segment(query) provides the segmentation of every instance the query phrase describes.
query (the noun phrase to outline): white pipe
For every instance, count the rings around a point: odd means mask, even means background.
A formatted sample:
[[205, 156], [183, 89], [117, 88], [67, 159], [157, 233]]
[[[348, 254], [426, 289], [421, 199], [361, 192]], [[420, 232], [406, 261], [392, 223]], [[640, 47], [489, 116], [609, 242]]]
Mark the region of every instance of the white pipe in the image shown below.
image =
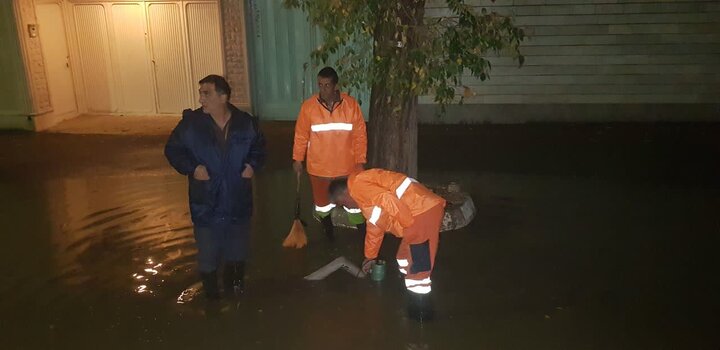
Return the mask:
[[359, 278], [364, 278], [365, 274], [355, 265], [343, 256], [341, 256], [307, 276], [303, 278], [306, 280], [321, 280], [325, 278], [331, 274], [339, 269], [343, 269], [352, 275]]

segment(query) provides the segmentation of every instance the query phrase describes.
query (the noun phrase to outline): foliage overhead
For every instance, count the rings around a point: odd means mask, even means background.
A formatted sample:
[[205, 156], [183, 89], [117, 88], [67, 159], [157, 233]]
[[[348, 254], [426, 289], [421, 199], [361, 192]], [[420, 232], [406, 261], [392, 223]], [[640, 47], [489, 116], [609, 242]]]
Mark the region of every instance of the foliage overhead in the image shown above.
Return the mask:
[[[433, 94], [436, 102], [443, 107], [452, 102], [462, 102], [465, 97], [473, 94], [462, 82], [463, 76], [471, 76], [483, 80], [488, 79], [491, 65], [486, 57], [491, 54], [513, 56], [521, 66], [525, 60], [519, 51], [519, 46], [524, 37], [523, 30], [514, 26], [512, 18], [486, 9], [466, 4], [464, 0], [444, 0], [447, 7], [441, 17], [425, 17], [425, 0], [284, 0], [285, 6], [300, 8], [308, 14], [308, 20], [322, 30], [322, 42], [310, 55], [315, 62], [326, 62], [331, 58], [336, 58], [335, 65], [348, 88], [362, 89], [380, 84], [394, 96], [402, 98]], [[464, 93], [455, 93], [458, 87], [464, 87]]]

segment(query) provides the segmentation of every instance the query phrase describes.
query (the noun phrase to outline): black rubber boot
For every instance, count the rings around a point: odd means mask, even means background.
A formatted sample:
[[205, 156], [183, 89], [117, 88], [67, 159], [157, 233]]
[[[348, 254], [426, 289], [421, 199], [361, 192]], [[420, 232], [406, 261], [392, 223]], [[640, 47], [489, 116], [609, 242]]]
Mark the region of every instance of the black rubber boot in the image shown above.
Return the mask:
[[424, 322], [431, 321], [434, 317], [434, 311], [430, 299], [430, 293], [425, 294], [421, 294], [408, 291], [408, 306], [407, 311], [408, 317], [417, 321], [421, 323]]
[[327, 215], [327, 216], [323, 218], [320, 220], [323, 226], [323, 228], [325, 235], [330, 242], [334, 242], [334, 228], [331, 215]]
[[365, 222], [364, 222], [360, 224], [355, 225], [359, 233], [364, 237], [366, 234], [366, 229], [367, 227]]
[[210, 300], [216, 300], [220, 299], [220, 295], [218, 286], [217, 271], [211, 271], [213, 272], [202, 273], [200, 274], [206, 298]]
[[228, 297], [236, 297], [241, 295], [244, 291], [244, 283], [245, 261], [239, 261], [237, 262], [229, 262], [225, 264], [223, 275], [223, 283], [225, 295]]

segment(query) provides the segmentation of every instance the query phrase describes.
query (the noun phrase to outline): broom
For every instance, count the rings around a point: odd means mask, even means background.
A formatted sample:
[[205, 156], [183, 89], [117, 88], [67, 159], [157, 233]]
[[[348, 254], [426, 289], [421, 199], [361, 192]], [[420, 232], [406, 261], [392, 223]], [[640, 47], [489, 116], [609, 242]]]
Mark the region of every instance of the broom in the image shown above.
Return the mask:
[[295, 208], [295, 216], [290, 232], [282, 243], [283, 247], [291, 247], [299, 249], [307, 245], [307, 238], [306, 234], [304, 230], [305, 223], [300, 219], [300, 175], [298, 172], [297, 177], [296, 199]]

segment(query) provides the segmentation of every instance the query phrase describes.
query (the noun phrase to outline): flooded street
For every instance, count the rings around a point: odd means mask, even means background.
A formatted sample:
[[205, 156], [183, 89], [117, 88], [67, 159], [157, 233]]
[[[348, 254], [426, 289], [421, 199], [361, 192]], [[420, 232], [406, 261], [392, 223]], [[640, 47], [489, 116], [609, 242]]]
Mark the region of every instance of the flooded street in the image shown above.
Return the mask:
[[[255, 211], [245, 294], [240, 299], [209, 306], [202, 297], [192, 298], [192, 288], [198, 281], [185, 178], [172, 171], [162, 153], [166, 135], [88, 135], [2, 132], [0, 138], [0, 217], [4, 242], [0, 246], [0, 348], [5, 349], [167, 349], [209, 348], [228, 349], [719, 349], [720, 277], [716, 252], [720, 244], [720, 124], [609, 125], [422, 126], [419, 137], [419, 180], [436, 185], [456, 180], [473, 198], [478, 213], [470, 226], [442, 234], [433, 280], [436, 321], [422, 325], [405, 318], [404, 286], [391, 262], [386, 279], [379, 283], [338, 272], [322, 281], [308, 282], [301, 278], [339, 256], [362, 262], [362, 239], [352, 230], [339, 229], [335, 243], [328, 243], [310, 213], [310, 190], [306, 177], [301, 187], [310, 245], [300, 250], [283, 249], [280, 244], [292, 225], [295, 187], [291, 165], [292, 123], [262, 123], [268, 142], [268, 164], [254, 181]], [[387, 235], [381, 254], [391, 261], [398, 241]]]

